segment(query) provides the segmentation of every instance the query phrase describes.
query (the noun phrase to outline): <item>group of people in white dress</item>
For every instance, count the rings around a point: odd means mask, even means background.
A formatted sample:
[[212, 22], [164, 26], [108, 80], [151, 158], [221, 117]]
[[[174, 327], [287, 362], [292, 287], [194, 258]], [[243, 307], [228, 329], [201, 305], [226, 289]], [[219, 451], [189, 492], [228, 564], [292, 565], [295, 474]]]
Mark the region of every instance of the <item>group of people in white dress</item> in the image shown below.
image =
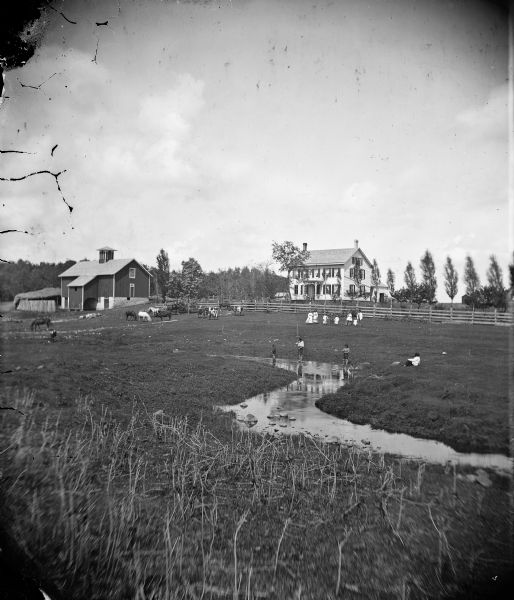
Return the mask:
[[[352, 325], [356, 326], [362, 322], [363, 316], [363, 312], [359, 309], [352, 311], [348, 311], [345, 321], [347, 325]], [[331, 319], [331, 316], [325, 313], [322, 316], [321, 324], [325, 325], [329, 325], [332, 321], [334, 325], [338, 325], [343, 322], [343, 315], [334, 315]], [[316, 310], [307, 314], [306, 323], [309, 324], [315, 324], [319, 323], [319, 314]]]

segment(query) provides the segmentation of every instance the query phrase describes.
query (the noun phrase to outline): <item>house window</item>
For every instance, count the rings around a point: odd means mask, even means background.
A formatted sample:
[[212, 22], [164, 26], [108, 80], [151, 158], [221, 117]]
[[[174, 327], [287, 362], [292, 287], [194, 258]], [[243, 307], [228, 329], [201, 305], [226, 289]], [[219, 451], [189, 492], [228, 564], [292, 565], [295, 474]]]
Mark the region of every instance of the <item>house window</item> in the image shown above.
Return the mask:
[[298, 295], [298, 285], [294, 285], [294, 294], [297, 295]]
[[353, 280], [354, 276], [354, 268], [350, 268], [350, 278], [352, 278]]
[[337, 270], [337, 277], [341, 277], [341, 271], [339, 267]]
[[300, 288], [300, 293], [302, 296], [303, 292], [303, 285], [301, 285]]
[[361, 269], [360, 271], [359, 269], [359, 275], [360, 279], [365, 279], [365, 270]]
[[129, 278], [134, 279], [136, 276], [136, 269], [134, 268], [129, 268]]
[[365, 292], [365, 285], [360, 285], [359, 288], [359, 292], [361, 296], [364, 296]]
[[318, 295], [320, 294], [321, 284], [317, 284], [316, 287], [316, 294]]
[[350, 284], [349, 289], [350, 294], [353, 295], [355, 294], [355, 286], [354, 284]]
[[320, 277], [320, 269], [318, 269], [317, 272], [317, 277]]
[[135, 284], [131, 283], [130, 282], [129, 291], [129, 295], [131, 298], [135, 297]]

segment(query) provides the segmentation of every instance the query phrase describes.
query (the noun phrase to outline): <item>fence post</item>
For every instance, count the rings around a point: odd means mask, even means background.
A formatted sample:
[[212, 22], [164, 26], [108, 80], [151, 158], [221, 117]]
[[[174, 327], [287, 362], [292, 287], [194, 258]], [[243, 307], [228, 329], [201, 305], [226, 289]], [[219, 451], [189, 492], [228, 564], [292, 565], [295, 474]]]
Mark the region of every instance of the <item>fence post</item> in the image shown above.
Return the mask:
[[429, 323], [433, 322], [432, 321], [432, 307], [430, 304], [429, 309]]
[[451, 304], [450, 311], [450, 321], [454, 320], [453, 319], [453, 307]]
[[373, 318], [377, 317], [376, 316], [376, 304], [374, 304], [373, 307]]
[[494, 323], [496, 326], [497, 322], [497, 310], [495, 307], [494, 314]]
[[474, 324], [474, 306], [472, 309], [472, 313], [471, 324]]
[[390, 310], [390, 315], [392, 319], [393, 311], [393, 303], [391, 299]]

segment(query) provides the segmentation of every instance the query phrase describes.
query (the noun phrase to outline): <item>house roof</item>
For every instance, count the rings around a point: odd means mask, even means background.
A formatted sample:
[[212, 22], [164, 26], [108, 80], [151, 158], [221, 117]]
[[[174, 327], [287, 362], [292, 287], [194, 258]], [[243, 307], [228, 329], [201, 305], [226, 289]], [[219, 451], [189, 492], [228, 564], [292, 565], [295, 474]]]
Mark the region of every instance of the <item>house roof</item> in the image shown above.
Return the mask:
[[365, 255], [360, 249], [353, 247], [349, 248], [318, 250], [309, 250], [309, 257], [304, 262], [305, 266], [336, 264], [345, 264], [356, 252], [360, 251], [365, 260], [369, 263], [369, 261]]
[[61, 277], [90, 277], [90, 279], [100, 275], [114, 275], [130, 263], [134, 261], [145, 271], [148, 272], [138, 261], [132, 258], [126, 259], [114, 259], [101, 263], [97, 261], [84, 261], [78, 262], [59, 275]]
[[40, 299], [53, 298], [61, 295], [61, 289], [59, 288], [49, 287], [38, 290], [20, 293], [15, 296], [15, 300], [28, 299]]

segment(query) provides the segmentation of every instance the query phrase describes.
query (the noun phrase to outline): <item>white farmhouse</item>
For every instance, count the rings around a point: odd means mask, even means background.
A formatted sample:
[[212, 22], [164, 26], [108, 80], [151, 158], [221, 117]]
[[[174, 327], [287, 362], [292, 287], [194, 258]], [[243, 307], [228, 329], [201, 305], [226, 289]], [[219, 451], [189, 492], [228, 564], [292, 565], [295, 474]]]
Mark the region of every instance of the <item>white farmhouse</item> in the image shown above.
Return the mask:
[[[317, 250], [309, 250], [309, 257], [301, 267], [295, 267], [289, 274], [291, 300], [310, 300], [314, 301], [325, 300], [358, 298], [364, 300], [372, 300], [375, 296], [375, 289], [372, 282], [372, 264], [358, 245], [358, 240], [355, 240], [352, 248]], [[383, 302], [390, 297], [387, 286], [380, 283], [376, 290], [376, 301]], [[303, 249], [307, 251], [307, 244], [303, 243]]]

